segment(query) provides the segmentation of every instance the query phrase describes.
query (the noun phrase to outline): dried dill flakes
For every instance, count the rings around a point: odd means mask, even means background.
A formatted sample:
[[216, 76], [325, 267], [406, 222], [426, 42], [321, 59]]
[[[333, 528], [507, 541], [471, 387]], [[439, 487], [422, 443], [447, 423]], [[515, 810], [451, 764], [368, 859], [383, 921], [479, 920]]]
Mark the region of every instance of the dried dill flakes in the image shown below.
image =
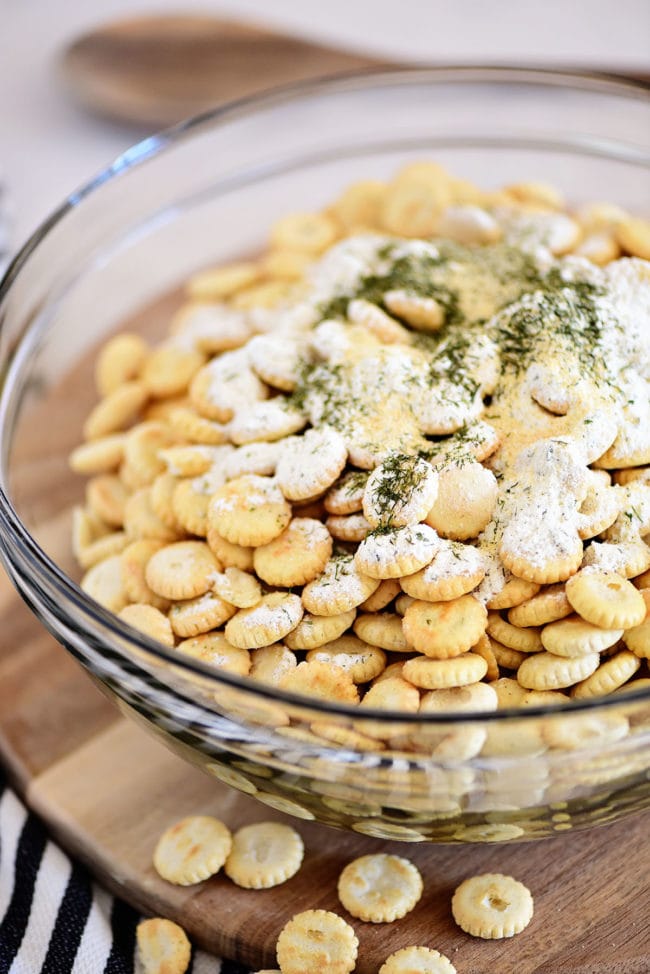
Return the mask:
[[[396, 258], [388, 271], [382, 274], [372, 274], [362, 277], [354, 293], [338, 295], [319, 308], [321, 319], [334, 318], [345, 319], [349, 302], [354, 298], [366, 300], [386, 310], [383, 301], [384, 294], [393, 290], [402, 290], [417, 296], [434, 298], [444, 310], [447, 322], [452, 322], [460, 318], [457, 294], [435, 279], [433, 272], [447, 261], [447, 257], [428, 254], [409, 254]], [[386, 245], [377, 254], [385, 259], [389, 258], [395, 248], [391, 245]]]
[[296, 387], [286, 401], [287, 405], [310, 415], [313, 425], [327, 424], [339, 429], [343, 419], [353, 407], [362, 412], [365, 404], [351, 400], [349, 389], [344, 381], [343, 365], [327, 363], [304, 363], [300, 369]]
[[507, 309], [495, 318], [493, 329], [493, 337], [499, 349], [502, 374], [507, 372], [522, 373], [540, 353], [555, 346], [556, 355], [569, 354], [576, 359], [582, 370], [596, 380], [607, 380], [607, 366], [601, 344], [604, 322], [595, 302], [601, 291], [589, 282], [562, 283], [556, 290], [557, 276], [549, 276], [543, 283], [551, 286], [543, 290], [535, 291], [523, 298], [515, 308]]
[[351, 495], [364, 488], [369, 475], [367, 471], [355, 471], [345, 476], [345, 483], [343, 487], [345, 493]]
[[434, 470], [439, 471], [450, 465], [463, 466], [476, 461], [476, 455], [484, 446], [486, 441], [485, 434], [481, 429], [471, 425], [464, 425], [454, 433], [439, 440], [432, 441], [430, 449], [420, 451], [419, 456], [427, 461], [433, 466]]
[[373, 512], [382, 525], [389, 526], [392, 521], [392, 516], [396, 509], [407, 505], [413, 493], [424, 481], [427, 475], [427, 468], [421, 457], [399, 453], [391, 453], [382, 462], [380, 468], [372, 478], [371, 495]]

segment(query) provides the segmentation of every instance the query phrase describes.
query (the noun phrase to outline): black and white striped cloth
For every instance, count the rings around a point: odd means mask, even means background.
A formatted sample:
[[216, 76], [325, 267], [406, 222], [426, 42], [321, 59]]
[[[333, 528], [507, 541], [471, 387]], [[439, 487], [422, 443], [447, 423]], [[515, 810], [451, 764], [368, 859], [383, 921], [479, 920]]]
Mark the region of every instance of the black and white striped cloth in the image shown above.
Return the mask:
[[[0, 974], [133, 974], [137, 969], [135, 963], [135, 930], [141, 917], [134, 909], [109, 894], [94, 882], [86, 869], [70, 860], [49, 837], [43, 823], [28, 811], [7, 783], [0, 766]], [[235, 962], [218, 959], [195, 948], [188, 974], [249, 974], [248, 969]]]

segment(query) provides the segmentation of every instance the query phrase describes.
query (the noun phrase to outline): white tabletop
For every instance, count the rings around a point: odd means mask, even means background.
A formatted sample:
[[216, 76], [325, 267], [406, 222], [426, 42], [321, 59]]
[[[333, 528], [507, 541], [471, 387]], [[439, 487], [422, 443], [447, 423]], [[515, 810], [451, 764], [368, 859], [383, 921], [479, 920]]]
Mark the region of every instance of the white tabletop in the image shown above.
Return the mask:
[[80, 33], [110, 19], [149, 12], [210, 12], [225, 17], [253, 20], [352, 49], [399, 59], [449, 64], [487, 63], [577, 66], [650, 72], [650, 3], [646, 0], [493, 0], [399, 0], [329, 0], [325, 3], [302, 0], [97, 0], [0, 0], [0, 170], [11, 206], [10, 241], [15, 249], [60, 201], [145, 132], [93, 118], [68, 102], [55, 78], [54, 65], [62, 47]]

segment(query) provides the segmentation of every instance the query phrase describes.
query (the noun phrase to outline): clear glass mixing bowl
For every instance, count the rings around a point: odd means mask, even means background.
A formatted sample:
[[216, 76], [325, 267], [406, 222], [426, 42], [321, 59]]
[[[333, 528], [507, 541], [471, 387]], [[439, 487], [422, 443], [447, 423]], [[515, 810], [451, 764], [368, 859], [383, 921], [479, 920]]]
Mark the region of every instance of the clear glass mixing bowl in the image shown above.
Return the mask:
[[[649, 208], [650, 104], [645, 89], [601, 79], [503, 69], [414, 69], [316, 82], [227, 106], [136, 145], [67, 201], [42, 226], [11, 265], [0, 291], [1, 429], [0, 554], [15, 585], [41, 621], [121, 707], [187, 760], [272, 806], [303, 817], [385, 838], [458, 842], [532, 838], [612, 820], [650, 805], [650, 691], [573, 703], [565, 710], [410, 716], [359, 711], [293, 696], [213, 669], [140, 636], [80, 591], [70, 546], [70, 512], [84, 485], [68, 471], [67, 454], [80, 440], [81, 424], [94, 399], [90, 369], [93, 348], [144, 306], [151, 334], [165, 331], [167, 296], [196, 268], [260, 250], [272, 220], [290, 211], [319, 208], [356, 178], [385, 178], [410, 159], [431, 158], [485, 187], [525, 178], [555, 183], [573, 203], [602, 198], [639, 211]], [[332, 736], [352, 727], [362, 731], [379, 717], [386, 728], [383, 751], [358, 750], [350, 734], [337, 746], [312, 733], [313, 723], [328, 723]]]

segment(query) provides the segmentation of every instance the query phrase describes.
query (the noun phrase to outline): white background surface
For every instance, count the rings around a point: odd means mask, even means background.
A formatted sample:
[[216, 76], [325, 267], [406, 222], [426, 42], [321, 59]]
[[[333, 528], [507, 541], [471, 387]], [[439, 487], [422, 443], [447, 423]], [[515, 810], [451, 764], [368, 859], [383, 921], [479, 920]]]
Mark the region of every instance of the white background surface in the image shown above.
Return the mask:
[[401, 0], [397, 3], [384, 0], [223, 0], [184, 2], [180, 0], [0, 0], [0, 165], [11, 209], [10, 240], [15, 249], [64, 197], [145, 133], [93, 118], [68, 102], [55, 77], [55, 62], [62, 47], [80, 33], [110, 19], [147, 12], [210, 12], [235, 19], [255, 20], [302, 35], [396, 59], [448, 64], [492, 63], [636, 70], [650, 72], [650, 0]]

